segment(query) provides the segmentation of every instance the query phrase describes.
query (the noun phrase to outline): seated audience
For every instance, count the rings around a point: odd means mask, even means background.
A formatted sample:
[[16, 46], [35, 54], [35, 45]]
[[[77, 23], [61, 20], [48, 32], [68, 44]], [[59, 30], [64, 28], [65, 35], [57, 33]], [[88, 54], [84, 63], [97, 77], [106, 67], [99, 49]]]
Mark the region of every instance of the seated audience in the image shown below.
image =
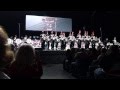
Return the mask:
[[86, 76], [87, 74], [90, 62], [89, 58], [87, 54], [84, 50], [81, 50], [81, 52], [77, 52], [75, 56], [75, 63], [72, 63], [72, 73], [75, 77], [77, 75], [82, 76]]
[[[89, 66], [89, 78], [96, 78], [94, 77], [95, 74], [94, 74], [94, 70], [98, 72], [98, 70], [101, 70], [99, 66], [99, 62], [101, 62], [101, 60], [105, 57], [106, 53], [107, 50], [104, 48], [101, 49], [101, 54], [97, 57], [97, 59], [93, 60], [93, 62], [91, 63], [91, 65]], [[99, 68], [97, 69], [97, 68]], [[96, 70], [95, 69], [96, 69]], [[95, 73], [96, 73], [96, 72]], [[100, 73], [101, 73], [101, 72]]]
[[99, 63], [100, 67], [103, 68], [104, 72], [105, 70], [106, 76], [112, 75], [110, 76], [119, 76], [120, 79], [120, 72], [119, 74], [120, 70], [120, 56], [119, 49], [117, 45], [113, 45], [113, 47], [112, 45], [108, 51], [110, 52], [108, 53], [107, 54]]
[[68, 49], [66, 52], [66, 57], [64, 61], [63, 62], [63, 69], [69, 72], [70, 70], [70, 66], [72, 62], [72, 58], [73, 60], [71, 50]]

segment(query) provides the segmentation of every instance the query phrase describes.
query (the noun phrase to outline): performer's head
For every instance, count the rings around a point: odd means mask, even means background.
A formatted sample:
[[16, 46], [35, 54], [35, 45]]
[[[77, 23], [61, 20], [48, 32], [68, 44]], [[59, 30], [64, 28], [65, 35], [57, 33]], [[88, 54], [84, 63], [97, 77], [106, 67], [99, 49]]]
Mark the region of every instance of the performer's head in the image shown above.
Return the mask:
[[17, 36], [16, 34], [14, 38], [17, 38]]
[[88, 36], [88, 31], [86, 31], [86, 35]]
[[21, 36], [21, 39], [23, 39], [23, 36]]
[[10, 39], [13, 39], [13, 36], [11, 36]]
[[108, 38], [105, 39], [108, 40]]
[[57, 32], [55, 32], [56, 37], [57, 36]]
[[86, 32], [88, 31], [84, 31], [84, 36], [86, 36]]
[[70, 31], [69, 36], [71, 36], [71, 32]]
[[46, 34], [48, 35], [48, 30]]
[[63, 36], [65, 36], [65, 33], [63, 33]]
[[44, 34], [44, 31], [42, 31], [42, 34]]
[[30, 39], [33, 37], [29, 36], [29, 40]]
[[62, 30], [60, 34], [62, 35]]
[[74, 36], [74, 32], [72, 32], [72, 36]]
[[81, 34], [81, 30], [79, 30], [79, 34]]
[[116, 37], [114, 37], [114, 40], [116, 40]]
[[51, 31], [51, 34], [53, 34], [53, 31]]
[[93, 30], [91, 36], [94, 36], [94, 32]]

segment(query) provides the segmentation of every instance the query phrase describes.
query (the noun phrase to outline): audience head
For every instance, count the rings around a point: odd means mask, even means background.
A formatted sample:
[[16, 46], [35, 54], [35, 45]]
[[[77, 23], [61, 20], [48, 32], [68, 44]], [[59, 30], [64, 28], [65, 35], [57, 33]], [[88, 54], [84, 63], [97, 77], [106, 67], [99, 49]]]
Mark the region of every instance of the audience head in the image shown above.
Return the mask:
[[114, 45], [110, 47], [110, 53], [115, 54], [119, 54], [119, 47], [116, 45]]
[[1, 25], [0, 28], [0, 45], [5, 45], [7, 42], [8, 36], [3, 27]]
[[12, 50], [11, 52], [11, 48], [10, 45], [7, 45], [7, 41], [8, 37], [7, 33], [6, 33], [4, 28], [1, 26], [0, 27], [0, 68], [2, 68], [7, 64], [13, 60], [13, 55], [14, 57]]
[[101, 51], [101, 53], [106, 53], [107, 49], [106, 48], [102, 48]]
[[18, 52], [17, 50], [15, 61], [18, 66], [19, 68], [19, 66], [22, 67], [31, 66], [33, 64], [35, 56], [35, 51], [32, 46], [27, 44], [23, 44], [23, 45], [19, 47]]

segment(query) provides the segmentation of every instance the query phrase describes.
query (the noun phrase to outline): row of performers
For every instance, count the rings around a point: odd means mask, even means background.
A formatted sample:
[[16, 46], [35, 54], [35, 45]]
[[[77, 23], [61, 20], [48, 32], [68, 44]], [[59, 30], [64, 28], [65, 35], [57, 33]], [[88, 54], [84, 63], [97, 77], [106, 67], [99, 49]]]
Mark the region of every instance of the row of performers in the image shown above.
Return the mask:
[[9, 44], [13, 44], [14, 46], [19, 47], [22, 43], [26, 43], [30, 44], [35, 48], [41, 48], [47, 50], [65, 50], [73, 48], [96, 48], [100, 45], [103, 46], [102, 41], [101, 43], [100, 38], [92, 37], [86, 37], [86, 36], [75, 38], [74, 36], [66, 37], [62, 37], [54, 36], [52, 37], [46, 36], [42, 37], [40, 39], [36, 39], [26, 38], [26, 37], [23, 39], [22, 40], [18, 38], [14, 39], [10, 39], [9, 37], [8, 42]]

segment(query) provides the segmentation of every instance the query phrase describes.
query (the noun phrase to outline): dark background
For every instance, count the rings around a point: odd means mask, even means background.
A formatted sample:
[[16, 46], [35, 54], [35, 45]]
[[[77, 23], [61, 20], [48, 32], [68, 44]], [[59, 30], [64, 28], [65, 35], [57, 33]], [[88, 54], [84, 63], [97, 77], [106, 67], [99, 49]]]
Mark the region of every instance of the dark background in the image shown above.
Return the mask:
[[72, 18], [73, 24], [73, 31], [76, 33], [74, 34], [78, 33], [78, 30], [81, 29], [83, 35], [83, 27], [85, 27], [88, 32], [89, 30], [89, 33], [90, 35], [93, 30], [95, 31], [95, 35], [99, 37], [100, 35], [101, 37], [100, 30], [100, 26], [102, 29], [103, 38], [104, 40], [107, 36], [111, 41], [115, 35], [120, 42], [120, 31], [119, 33], [120, 27], [120, 11], [111, 10], [107, 11], [109, 10], [82, 10], [80, 11], [0, 11], [0, 25], [3, 25], [6, 29], [7, 33], [8, 31], [9, 36], [16, 35], [16, 34], [18, 35], [19, 34], [19, 30], [18, 23], [22, 24], [21, 25], [21, 36], [28, 35], [38, 35], [41, 33], [39, 32], [35, 32], [25, 31], [25, 15], [34, 15], [47, 16], [68, 18]]

